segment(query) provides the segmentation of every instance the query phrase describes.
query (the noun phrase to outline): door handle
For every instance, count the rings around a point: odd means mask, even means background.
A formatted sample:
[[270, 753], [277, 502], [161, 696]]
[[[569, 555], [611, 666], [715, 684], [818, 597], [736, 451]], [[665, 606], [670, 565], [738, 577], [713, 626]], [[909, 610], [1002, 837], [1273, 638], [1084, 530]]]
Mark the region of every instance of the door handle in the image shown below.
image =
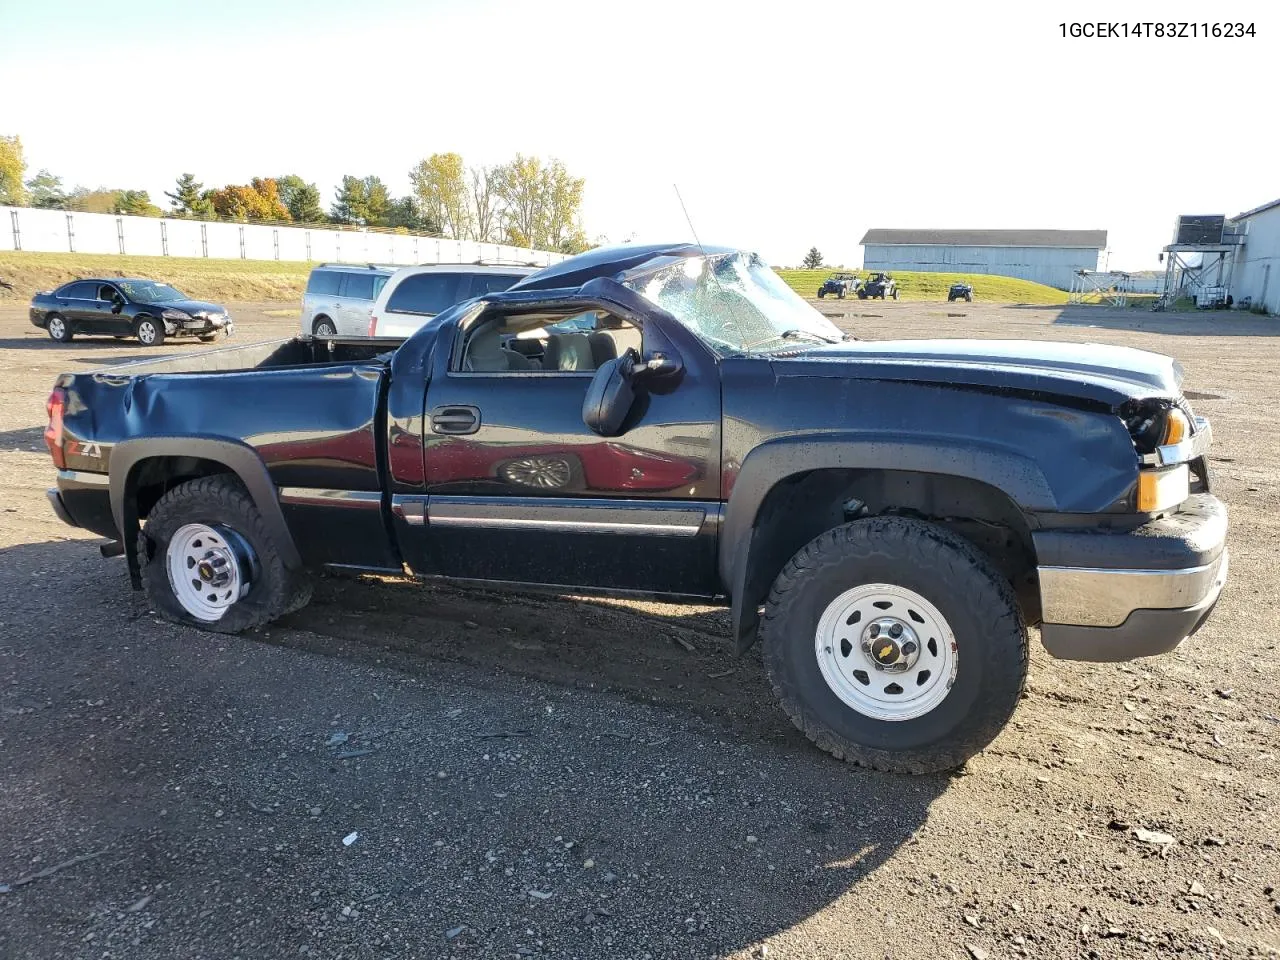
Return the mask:
[[477, 432], [481, 424], [481, 416], [478, 408], [470, 405], [448, 405], [435, 408], [431, 413], [431, 424], [433, 432], [440, 434], [455, 435], [465, 435]]

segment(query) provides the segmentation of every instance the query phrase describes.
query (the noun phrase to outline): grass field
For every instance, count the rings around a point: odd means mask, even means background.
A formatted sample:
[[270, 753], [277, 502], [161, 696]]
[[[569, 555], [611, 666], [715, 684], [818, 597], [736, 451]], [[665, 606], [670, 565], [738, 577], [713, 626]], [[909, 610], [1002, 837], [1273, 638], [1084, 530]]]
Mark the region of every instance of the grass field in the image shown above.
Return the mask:
[[[9, 298], [26, 299], [39, 290], [55, 287], [69, 280], [85, 276], [135, 276], [163, 280], [195, 298], [217, 301], [252, 301], [295, 300], [300, 298], [312, 264], [299, 262], [202, 259], [193, 258], [0, 252], [0, 277], [15, 286]], [[960, 279], [973, 284], [975, 301], [1053, 305], [1067, 302], [1066, 292], [1025, 280], [989, 275], [901, 272], [893, 274], [905, 300], [945, 300], [950, 284]], [[780, 270], [781, 277], [802, 296], [815, 297], [818, 286], [833, 270]]]
[[[975, 301], [1051, 305], [1066, 303], [1068, 298], [1065, 291], [1021, 279], [989, 275], [912, 272], [893, 271], [891, 275], [898, 284], [903, 300], [945, 300], [951, 283], [962, 281], [973, 284]], [[812, 298], [823, 281], [837, 271], [825, 268], [816, 270], [780, 270], [780, 275], [791, 287], [803, 296]], [[869, 275], [866, 270], [851, 271], [863, 277]]]
[[0, 278], [15, 286], [8, 298], [27, 299], [37, 291], [51, 288], [78, 277], [95, 276], [132, 276], [161, 280], [178, 288], [191, 297], [216, 301], [299, 300], [312, 264], [297, 262], [205, 259], [168, 257], [0, 252]]

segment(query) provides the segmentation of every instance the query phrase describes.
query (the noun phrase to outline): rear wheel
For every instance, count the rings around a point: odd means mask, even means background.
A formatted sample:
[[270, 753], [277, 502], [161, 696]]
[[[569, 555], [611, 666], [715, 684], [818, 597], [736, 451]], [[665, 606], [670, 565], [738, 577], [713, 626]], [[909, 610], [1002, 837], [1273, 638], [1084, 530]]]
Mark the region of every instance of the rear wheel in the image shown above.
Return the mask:
[[61, 315], [53, 314], [48, 317], [46, 324], [46, 330], [52, 340], [61, 343], [65, 343], [71, 341], [74, 335], [69, 324]]
[[332, 338], [337, 336], [336, 326], [330, 318], [326, 317], [320, 317], [315, 322], [313, 326], [313, 332], [314, 336], [324, 338]]
[[159, 346], [164, 342], [165, 334], [163, 325], [156, 319], [149, 317], [142, 317], [135, 324], [135, 335], [141, 344], [145, 346]]
[[843, 300], [845, 297], [845, 292], [842, 288], [841, 290], [837, 292], [837, 298]]
[[310, 585], [303, 573], [287, 570], [261, 515], [247, 491], [235, 476], [219, 475], [186, 482], [171, 489], [153, 507], [139, 536], [139, 554], [143, 586], [150, 601], [159, 614], [174, 622], [223, 633], [236, 633], [263, 625], [284, 614], [302, 608], [310, 598]]
[[882, 517], [852, 522], [826, 532], [807, 545], [786, 566], [773, 585], [761, 627], [765, 666], [785, 712], [816, 745], [840, 758], [885, 771], [923, 773], [955, 768], [986, 746], [1008, 722], [1024, 687], [1027, 662], [1026, 630], [1012, 588], [987, 559], [968, 542], [930, 523], [899, 517]]
[[825, 292], [822, 288], [817, 293], [817, 298], [822, 300], [825, 296]]
[[199, 342], [208, 343], [214, 342], [217, 338], [217, 333], [212, 333], [210, 334], [203, 334], [198, 336]]

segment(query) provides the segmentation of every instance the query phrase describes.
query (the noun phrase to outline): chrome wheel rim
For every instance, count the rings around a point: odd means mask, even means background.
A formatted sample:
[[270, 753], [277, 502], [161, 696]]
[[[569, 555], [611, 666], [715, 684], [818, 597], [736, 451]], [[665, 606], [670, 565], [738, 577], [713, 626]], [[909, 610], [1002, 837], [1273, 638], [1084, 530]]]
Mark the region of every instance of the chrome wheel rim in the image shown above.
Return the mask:
[[55, 317], [48, 320], [48, 332], [52, 339], [61, 339], [65, 333], [65, 325], [61, 318]]
[[321, 337], [332, 337], [336, 336], [336, 330], [329, 322], [320, 322], [316, 328], [315, 335]]
[[897, 585], [872, 582], [847, 590], [832, 600], [822, 614], [815, 635], [815, 652], [821, 674], [830, 689], [844, 704], [864, 716], [883, 721], [898, 722], [917, 718], [931, 712], [946, 698], [954, 682], [958, 665], [958, 649], [951, 627], [935, 606], [918, 593]]
[[166, 554], [166, 566], [169, 582], [176, 599], [188, 614], [204, 622], [216, 622], [249, 591], [253, 557], [247, 544], [231, 530], [200, 524], [188, 524], [178, 529], [170, 540]]
[[144, 344], [152, 344], [156, 338], [156, 327], [149, 321], [143, 321], [138, 328], [138, 339]]
[[502, 475], [509, 483], [542, 489], [557, 489], [567, 486], [572, 478], [572, 468], [568, 461], [562, 458], [531, 457], [513, 461], [503, 466]]

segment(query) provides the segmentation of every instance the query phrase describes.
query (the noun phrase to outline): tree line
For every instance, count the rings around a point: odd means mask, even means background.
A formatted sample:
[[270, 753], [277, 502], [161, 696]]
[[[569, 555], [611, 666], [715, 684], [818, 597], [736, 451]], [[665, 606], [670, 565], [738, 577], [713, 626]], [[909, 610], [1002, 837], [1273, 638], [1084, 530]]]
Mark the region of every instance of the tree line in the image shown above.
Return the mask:
[[436, 153], [422, 160], [409, 171], [411, 193], [397, 198], [378, 176], [343, 176], [328, 212], [321, 207], [319, 186], [295, 174], [251, 178], [249, 182], [208, 189], [191, 172], [179, 175], [172, 191], [165, 191], [170, 209], [160, 209], [145, 190], [77, 187], [65, 190], [61, 178], [43, 168], [28, 180], [21, 142], [18, 136], [0, 136], [0, 204], [100, 213], [372, 228], [575, 253], [589, 247], [580, 218], [585, 179], [572, 176], [561, 161], [517, 154], [508, 164], [469, 167], [458, 153]]

